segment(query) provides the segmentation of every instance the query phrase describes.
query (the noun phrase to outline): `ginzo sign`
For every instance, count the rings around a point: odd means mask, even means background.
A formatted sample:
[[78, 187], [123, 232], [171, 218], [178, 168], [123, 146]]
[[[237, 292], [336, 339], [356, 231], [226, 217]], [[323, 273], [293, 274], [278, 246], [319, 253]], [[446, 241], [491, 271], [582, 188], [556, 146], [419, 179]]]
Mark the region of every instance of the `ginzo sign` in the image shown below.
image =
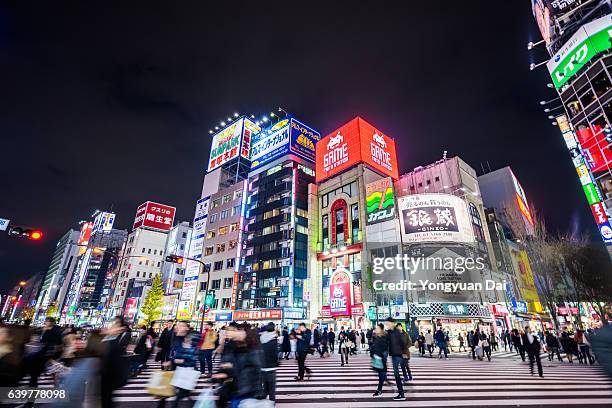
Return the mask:
[[175, 212], [175, 207], [165, 205], [149, 201], [147, 201], [139, 206], [137, 209], [136, 215], [133, 226], [133, 229], [143, 227], [166, 231], [170, 230], [173, 224]]
[[382, 133], [360, 117], [357, 117], [319, 141], [316, 145], [316, 181], [320, 182], [346, 170], [359, 163], [363, 163], [385, 176], [390, 176], [394, 179], [398, 178], [397, 160], [394, 140]]

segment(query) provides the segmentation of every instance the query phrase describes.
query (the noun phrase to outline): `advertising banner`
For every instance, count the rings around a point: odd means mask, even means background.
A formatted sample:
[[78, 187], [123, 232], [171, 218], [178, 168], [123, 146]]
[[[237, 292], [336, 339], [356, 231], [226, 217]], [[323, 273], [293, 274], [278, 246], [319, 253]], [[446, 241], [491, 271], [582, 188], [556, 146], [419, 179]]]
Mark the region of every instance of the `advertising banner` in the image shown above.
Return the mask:
[[350, 277], [345, 270], [338, 270], [332, 275], [329, 289], [330, 291], [330, 310], [331, 316], [346, 316], [350, 315], [351, 307], [351, 286]]
[[190, 320], [191, 318], [191, 304], [189, 301], [185, 301], [181, 300], [179, 303], [176, 316], [177, 320]]
[[174, 207], [158, 203], [147, 201], [139, 206], [137, 209], [136, 216], [133, 225], [133, 229], [143, 227], [165, 231], [169, 231], [172, 227], [176, 208]]
[[519, 273], [518, 280], [519, 278], [519, 289], [521, 296], [527, 303], [529, 312], [541, 312], [542, 308], [536, 286], [533, 274], [528, 257], [527, 252], [523, 250], [518, 252], [518, 257], [515, 251], [511, 251], [511, 255], [516, 256], [518, 265]]
[[366, 206], [367, 224], [369, 225], [388, 220], [394, 218], [395, 214], [395, 201], [392, 180], [390, 176], [371, 183], [366, 184]]
[[364, 163], [384, 176], [391, 176], [395, 181], [399, 174], [394, 140], [375, 128], [360, 117], [357, 117], [320, 140], [316, 145], [316, 181], [320, 182], [346, 170], [359, 163]]
[[93, 223], [92, 234], [100, 231], [104, 232], [111, 231], [114, 223], [115, 215], [116, 214], [107, 212], [101, 212], [95, 216]]
[[612, 15], [607, 15], [584, 25], [574, 34], [552, 58], [547, 64], [553, 83], [557, 89], [564, 85], [567, 81], [579, 72], [585, 65], [590, 60], [597, 54], [607, 50], [612, 47], [610, 40], [610, 30], [612, 27]]
[[124, 317], [127, 322], [133, 322], [136, 317], [138, 306], [138, 298], [136, 297], [129, 297], [126, 302]]
[[288, 153], [290, 140], [290, 126], [289, 119], [284, 119], [279, 122], [270, 128], [262, 131], [253, 137], [251, 153], [251, 169], [257, 168], [279, 157]]
[[90, 240], [93, 228], [93, 223], [91, 222], [86, 222], [82, 224], [79, 238], [76, 244], [80, 246], [84, 246], [88, 245], [89, 241]]
[[290, 151], [300, 157], [312, 163], [315, 163], [316, 154], [315, 145], [321, 138], [320, 133], [299, 121], [294, 118], [291, 118]]
[[238, 157], [239, 153], [244, 158], [248, 160], [250, 156], [250, 152], [252, 143], [251, 139], [254, 134], [258, 133], [261, 129], [254, 123], [246, 118], [240, 118], [213, 135], [210, 154], [207, 171], [209, 172], [217, 168], [233, 159]]
[[233, 321], [264, 320], [280, 320], [282, 317], [282, 309], [266, 309], [262, 310], [256, 310], [234, 311], [233, 314]]
[[404, 243], [423, 242], [455, 242], [470, 243], [474, 241], [473, 231], [466, 204], [461, 198], [453, 195], [433, 193], [435, 194], [425, 194], [406, 196], [398, 198], [398, 204], [402, 220], [402, 235]]
[[[202, 257], [202, 250], [205, 237], [205, 232], [208, 216], [210, 197], [206, 197], [197, 201], [196, 205], [196, 209], [194, 217], [194, 225], [191, 240], [188, 247], [188, 258], [199, 259]], [[197, 261], [185, 260], [185, 268], [183, 280], [183, 285], [180, 298], [182, 302], [187, 302], [187, 309], [191, 310], [197, 291], [198, 280], [201, 268], [201, 264]]]

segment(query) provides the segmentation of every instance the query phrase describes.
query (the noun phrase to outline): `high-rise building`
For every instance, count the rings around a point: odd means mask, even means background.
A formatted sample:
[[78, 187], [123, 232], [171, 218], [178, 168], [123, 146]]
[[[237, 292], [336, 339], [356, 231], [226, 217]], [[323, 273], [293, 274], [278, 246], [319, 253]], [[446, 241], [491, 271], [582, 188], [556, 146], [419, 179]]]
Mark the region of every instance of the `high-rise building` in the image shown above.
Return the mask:
[[[185, 221], [175, 225], [168, 233], [164, 253], [167, 255], [175, 255], [183, 257], [188, 256], [189, 245], [192, 234], [192, 229], [189, 223]], [[185, 264], [179, 264], [172, 262], [167, 262], [162, 260], [161, 275], [162, 281], [164, 288], [165, 294], [170, 295], [179, 295], [182, 288]]]
[[[383, 317], [384, 311], [378, 305], [399, 305], [397, 319], [405, 319], [406, 291], [390, 292], [376, 289], [375, 277], [367, 267], [374, 257], [384, 256], [393, 257], [401, 251], [397, 216], [394, 210], [393, 181], [399, 178], [394, 140], [361, 118], [357, 117], [320, 140], [316, 146], [316, 186], [311, 187], [309, 215], [312, 222], [309, 228], [309, 246], [312, 250], [310, 260], [310, 318], [341, 327], [365, 327], [367, 318], [373, 322]], [[401, 275], [386, 278], [400, 280], [405, 278]]]
[[[612, 227], [610, 222], [612, 201], [612, 92], [612, 57], [609, 52], [612, 47], [612, 6], [608, 0], [550, 2], [539, 0], [533, 2], [533, 12], [544, 42], [551, 57], [546, 65], [551, 77], [550, 87], [556, 89], [559, 96], [548, 101], [542, 101], [551, 119], [555, 119], [569, 152], [583, 190], [601, 236], [612, 257]], [[565, 112], [558, 111], [561, 106]]]
[[[442, 324], [450, 330], [453, 339], [457, 333], [471, 330], [475, 325], [484, 324], [491, 332], [496, 327], [491, 310], [496, 305], [501, 308], [506, 306], [505, 290], [482, 288], [473, 289], [468, 285], [476, 283], [484, 284], [488, 281], [502, 284], [506, 277], [497, 267], [486, 222], [485, 211], [475, 170], [459, 157], [444, 158], [431, 164], [415, 168], [412, 172], [402, 175], [394, 185], [397, 193], [403, 248], [403, 254], [407, 254], [411, 259], [423, 259], [425, 265], [435, 265], [437, 260], [453, 260], [472, 259], [478, 262], [471, 267], [458, 269], [451, 266], [416, 267], [411, 272], [411, 280], [415, 282], [428, 280], [435, 285], [434, 289], [420, 287], [413, 292], [409, 312], [415, 326], [419, 332], [430, 329], [434, 330], [437, 324]], [[464, 284], [466, 289], [450, 290], [439, 290], [437, 284]]]
[[107, 310], [107, 318], [122, 314], [128, 321], [135, 321], [137, 317], [137, 312], [143, 300], [144, 288], [151, 285], [153, 277], [160, 273], [162, 262], [165, 258], [165, 250], [168, 233], [173, 226], [175, 207], [148, 201], [138, 206], [132, 232], [128, 236], [124, 249], [118, 258], [119, 262], [119, 269], [112, 285], [112, 299]]
[[50, 306], [57, 310], [64, 299], [58, 296], [66, 278], [70, 279], [73, 270], [76, 264], [76, 257], [79, 251], [77, 244], [80, 235], [79, 231], [69, 229], [58, 241], [48, 269], [45, 274], [40, 292], [37, 301], [35, 320], [43, 320]]

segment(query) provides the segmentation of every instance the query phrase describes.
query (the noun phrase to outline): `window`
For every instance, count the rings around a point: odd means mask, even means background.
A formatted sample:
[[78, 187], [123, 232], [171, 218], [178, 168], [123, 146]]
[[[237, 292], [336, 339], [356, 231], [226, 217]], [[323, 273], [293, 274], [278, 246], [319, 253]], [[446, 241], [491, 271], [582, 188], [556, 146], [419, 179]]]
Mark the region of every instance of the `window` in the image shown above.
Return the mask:
[[221, 243], [223, 244], [217, 244], [216, 248], [216, 252], [218, 253], [226, 251], [225, 250], [225, 243]]
[[157, 267], [160, 267], [161, 263], [161, 262], [158, 261], [157, 263]]
[[200, 282], [200, 287], [199, 291], [206, 291], [206, 286], [207, 282]]
[[233, 207], [232, 208], [231, 215], [233, 216], [239, 214], [240, 214], [240, 205], [238, 205]]
[[221, 279], [211, 280], [211, 286], [212, 290], [217, 290], [221, 288]]
[[233, 282], [233, 278], [225, 278], [224, 281], [224, 289], [227, 289], [232, 287]]
[[182, 233], [182, 238], [185, 238], [183, 239], [187, 238], [187, 233], [185, 232]]
[[230, 232], [232, 232], [238, 230], [239, 223], [238, 225], [237, 221], [236, 223], [232, 223], [229, 228]]
[[322, 197], [322, 208], [326, 208], [328, 205], [328, 196], [327, 194]]
[[230, 240], [229, 243], [229, 249], [234, 249], [237, 245], [237, 240]]
[[205, 256], [212, 255], [213, 253], [213, 248], [211, 245], [210, 247], [206, 247], [205, 250], [204, 254]]
[[216, 214], [211, 214], [209, 221], [212, 224], [216, 222], [217, 220], [217, 214], [215, 213]]
[[184, 244], [180, 244], [180, 250], [184, 250]]
[[242, 196], [242, 190], [238, 190], [234, 192], [234, 200], [240, 199]]
[[163, 255], [163, 251], [161, 249], [159, 255], [162, 256]]
[[143, 247], [142, 250], [143, 255], [144, 254], [146, 249]]
[[302, 208], [297, 208], [296, 211], [296, 215], [306, 218], [308, 218], [308, 214], [307, 210], [301, 209]]
[[345, 207], [341, 207], [334, 210], [335, 220], [335, 224], [334, 228], [336, 233], [336, 243], [341, 244], [339, 243], [344, 243], [345, 239], [344, 233], [345, 213]]
[[148, 249], [148, 254], [151, 254], [151, 248]]
[[329, 243], [329, 215], [325, 214], [322, 218], [322, 222], [323, 244], [324, 249], [328, 247]]
[[223, 309], [227, 309], [230, 308], [230, 298], [222, 298], [222, 307]]
[[137, 270], [136, 277], [140, 277], [140, 272], [138, 271]]
[[219, 299], [214, 299], [214, 302], [212, 306], [213, 309], [217, 309], [218, 307]]
[[227, 218], [228, 216], [229, 210], [225, 209], [226, 210], [222, 210], [220, 214], [220, 218], [221, 220]]
[[220, 204], [220, 203], [219, 199], [215, 199], [217, 200], [213, 200], [212, 204], [212, 208], [217, 208]]
[[209, 273], [211, 269], [211, 264], [209, 263], [207, 263], [203, 265], [203, 272], [205, 273]]
[[218, 271], [222, 269], [223, 267], [223, 261], [218, 261], [214, 262], [213, 270], [216, 271]]
[[223, 235], [227, 234], [228, 230], [228, 226], [224, 226], [219, 228], [219, 234], [220, 236]]
[[233, 268], [235, 265], [235, 258], [230, 258], [226, 260], [226, 268]]
[[149, 278], [152, 278], [152, 272], [149, 273]]
[[155, 249], [153, 253], [155, 255], [157, 255], [157, 249]]
[[145, 260], [145, 266], [149, 266], [149, 260]]
[[307, 227], [300, 225], [296, 225], [296, 232], [308, 235], [308, 231]]
[[351, 242], [353, 243], [358, 241], [359, 239], [359, 231], [360, 227], [359, 220], [359, 213], [358, 204], [354, 204], [351, 206], [352, 224], [352, 231]]
[[216, 234], [216, 231], [214, 230], [210, 230], [208, 231], [207, 232], [206, 237], [207, 239], [211, 239], [215, 238]]

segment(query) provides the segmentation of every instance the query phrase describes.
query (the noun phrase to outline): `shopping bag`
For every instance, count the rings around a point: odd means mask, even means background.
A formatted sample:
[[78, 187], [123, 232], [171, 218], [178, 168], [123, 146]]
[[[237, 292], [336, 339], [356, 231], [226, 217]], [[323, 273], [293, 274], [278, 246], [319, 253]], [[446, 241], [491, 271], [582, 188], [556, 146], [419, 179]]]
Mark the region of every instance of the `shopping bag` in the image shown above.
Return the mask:
[[381, 357], [377, 355], [373, 355], [372, 358], [371, 364], [373, 369], [378, 370], [383, 370], [384, 368], [384, 366], [383, 361]]
[[171, 383], [174, 373], [175, 372], [169, 371], [155, 371], [146, 386], [146, 392], [151, 395], [163, 397], [170, 397], [175, 395], [175, 390]]
[[263, 399], [259, 400], [257, 399], [250, 398], [242, 400], [238, 406], [240, 408], [272, 408], [275, 406], [274, 402], [267, 399]]
[[195, 389], [199, 378], [201, 373], [193, 368], [185, 367], [177, 367], [174, 373], [174, 375], [171, 381], [171, 385], [175, 387], [187, 390], [191, 390]]
[[214, 393], [213, 388], [208, 388], [201, 392], [197, 398], [193, 408], [216, 408], [216, 401], [218, 398]]
[[484, 354], [483, 349], [479, 344], [477, 347], [476, 345], [475, 352], [476, 356], [481, 360]]

